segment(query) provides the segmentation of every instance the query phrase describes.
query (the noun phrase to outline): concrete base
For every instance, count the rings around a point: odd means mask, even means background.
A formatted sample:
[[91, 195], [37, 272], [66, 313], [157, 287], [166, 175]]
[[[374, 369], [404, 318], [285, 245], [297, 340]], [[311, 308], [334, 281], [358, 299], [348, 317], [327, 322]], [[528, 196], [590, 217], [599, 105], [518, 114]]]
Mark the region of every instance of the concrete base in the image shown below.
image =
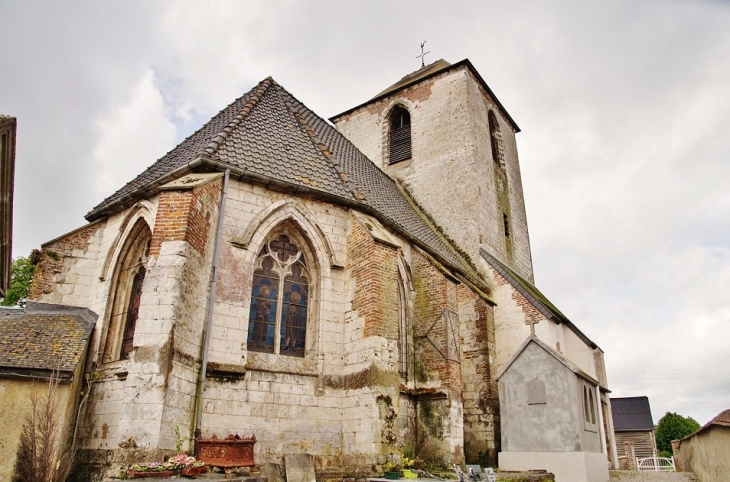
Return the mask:
[[557, 482], [609, 482], [608, 462], [605, 454], [599, 453], [575, 452], [499, 452], [499, 470], [507, 471], [546, 470], [554, 474]]

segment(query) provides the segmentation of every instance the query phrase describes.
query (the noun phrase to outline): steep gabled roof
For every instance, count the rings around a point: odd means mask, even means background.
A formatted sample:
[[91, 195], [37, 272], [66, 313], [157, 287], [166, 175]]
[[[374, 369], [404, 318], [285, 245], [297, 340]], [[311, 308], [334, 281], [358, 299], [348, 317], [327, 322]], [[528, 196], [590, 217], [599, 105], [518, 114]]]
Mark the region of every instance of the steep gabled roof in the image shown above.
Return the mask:
[[219, 170], [230, 169], [233, 176], [256, 182], [294, 194], [302, 193], [371, 214], [388, 226], [478, 286], [483, 287], [478, 276], [452, 245], [440, 234], [397, 183], [381, 170], [331, 125], [310, 110], [269, 77], [220, 112], [210, 121], [134, 179], [87, 214], [87, 220], [92, 221], [147, 196], [158, 186], [181, 176], [195, 168]]
[[0, 375], [42, 378], [46, 378], [55, 370], [61, 380], [70, 381], [78, 364], [85, 362], [82, 358], [88, 344], [97, 316], [96, 314], [85, 308], [40, 303], [29, 301], [25, 309], [17, 308], [0, 308]]
[[613, 419], [614, 430], [618, 432], [625, 431], [652, 431], [654, 427], [648, 396], [640, 396], [638, 397], [630, 397], [610, 398], [611, 407]]
[[585, 343], [593, 349], [599, 347], [583, 333], [544, 295], [532, 284], [488, 252], [480, 247], [480, 253], [487, 263], [491, 266], [498, 272], [540, 312], [546, 319], [551, 320], [558, 324], [563, 323], [581, 339]]

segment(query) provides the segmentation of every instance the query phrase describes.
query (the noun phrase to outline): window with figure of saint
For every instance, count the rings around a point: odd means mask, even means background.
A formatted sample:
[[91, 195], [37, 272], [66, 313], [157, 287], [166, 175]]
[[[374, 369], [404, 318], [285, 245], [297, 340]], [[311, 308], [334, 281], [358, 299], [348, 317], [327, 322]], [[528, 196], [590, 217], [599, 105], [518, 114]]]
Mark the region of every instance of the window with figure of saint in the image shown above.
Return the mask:
[[278, 354], [301, 357], [305, 355], [309, 299], [310, 277], [306, 259], [298, 245], [293, 243], [286, 234], [280, 234], [265, 244], [258, 256], [253, 278], [247, 345], [249, 351]]

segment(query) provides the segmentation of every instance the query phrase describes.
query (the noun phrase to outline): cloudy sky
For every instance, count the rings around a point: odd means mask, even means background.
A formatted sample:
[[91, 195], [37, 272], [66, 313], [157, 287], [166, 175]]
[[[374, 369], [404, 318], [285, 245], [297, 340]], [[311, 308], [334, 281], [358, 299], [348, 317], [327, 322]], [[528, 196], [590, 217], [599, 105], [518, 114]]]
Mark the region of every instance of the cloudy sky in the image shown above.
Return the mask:
[[84, 214], [268, 74], [324, 118], [359, 104], [419, 66], [419, 43], [427, 39], [428, 61], [470, 59], [522, 129], [518, 139], [537, 286], [606, 351], [609, 382], [615, 396], [649, 395], [655, 422], [667, 411], [675, 411], [705, 423], [730, 404], [730, 139], [730, 1], [503, 1], [445, 2], [369, 1], [162, 2], [158, 1], [26, 2], [0, 0], [0, 112], [18, 117], [14, 237], [14, 256], [26, 255], [42, 243], [84, 224]]

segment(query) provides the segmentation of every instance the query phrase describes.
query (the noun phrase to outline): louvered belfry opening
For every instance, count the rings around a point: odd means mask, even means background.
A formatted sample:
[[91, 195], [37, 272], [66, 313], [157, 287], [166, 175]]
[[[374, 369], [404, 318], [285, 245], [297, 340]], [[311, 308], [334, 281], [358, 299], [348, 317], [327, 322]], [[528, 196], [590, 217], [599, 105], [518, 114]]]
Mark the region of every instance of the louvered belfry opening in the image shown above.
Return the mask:
[[408, 111], [401, 107], [396, 107], [391, 114], [390, 125], [390, 156], [389, 163], [392, 164], [412, 158], [411, 157], [411, 130], [410, 115]]

